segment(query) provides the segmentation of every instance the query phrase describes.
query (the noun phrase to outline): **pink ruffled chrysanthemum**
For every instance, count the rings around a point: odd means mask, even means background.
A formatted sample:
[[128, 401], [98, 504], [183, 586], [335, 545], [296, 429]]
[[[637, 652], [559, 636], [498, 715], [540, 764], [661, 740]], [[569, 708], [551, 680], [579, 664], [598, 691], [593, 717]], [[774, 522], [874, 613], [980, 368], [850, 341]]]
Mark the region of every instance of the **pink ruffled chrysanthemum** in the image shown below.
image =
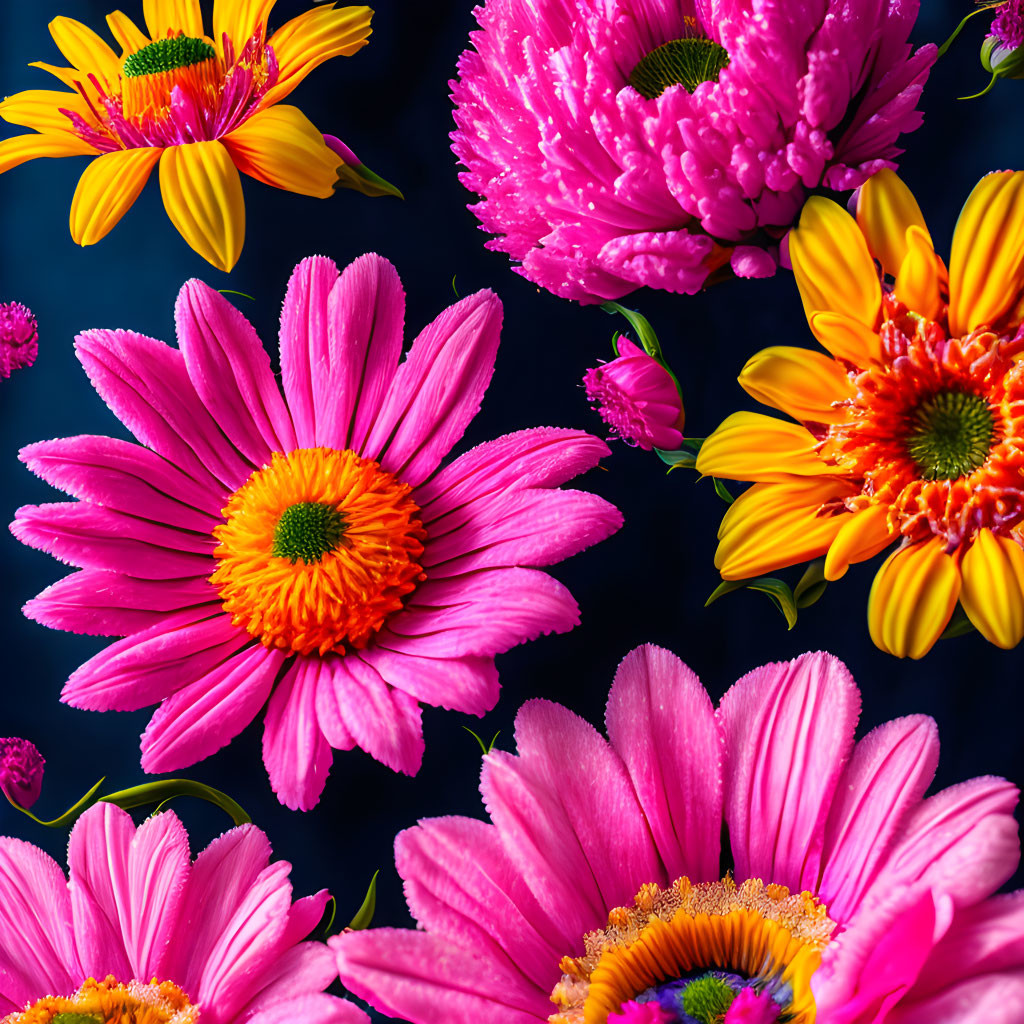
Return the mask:
[[188, 834], [173, 811], [156, 814], [136, 829], [128, 813], [103, 802], [87, 810], [73, 828], [68, 847], [69, 876], [37, 846], [0, 836], [0, 1011], [2, 1024], [130, 1024], [291, 1024], [305, 1020], [334, 1024], [366, 1024], [368, 1017], [353, 1004], [323, 991], [337, 975], [330, 952], [321, 942], [303, 941], [317, 927], [329, 898], [326, 891], [293, 901], [288, 862], [271, 862], [267, 835], [251, 824], [232, 829], [191, 860]]
[[37, 801], [41, 793], [44, 771], [45, 761], [36, 746], [29, 741], [18, 737], [0, 738], [0, 789], [8, 800], [26, 809], [31, 808]]
[[1024, 45], [1024, 0], [1006, 0], [996, 6], [996, 12], [990, 27], [990, 34], [996, 38], [1003, 48], [1014, 51]]
[[776, 271], [780, 243], [811, 188], [852, 189], [881, 167], [893, 167], [900, 135], [917, 129], [923, 116], [915, 108], [937, 50], [930, 44], [913, 53], [906, 40], [918, 14], [918, 0], [822, 0], [818, 4], [753, 0], [490, 0], [476, 13], [481, 27], [459, 61], [459, 78], [451, 83], [457, 127], [452, 148], [466, 169], [460, 180], [483, 200], [472, 207], [484, 230], [499, 236], [487, 243], [518, 261], [517, 272], [561, 296], [589, 303], [613, 299], [644, 285], [692, 294], [727, 263], [738, 277], [768, 277]]
[[38, 355], [38, 339], [37, 320], [30, 310], [22, 304], [17, 302], [0, 303], [0, 377], [7, 379], [12, 371], [31, 366]]
[[480, 715], [493, 707], [500, 689], [493, 656], [542, 633], [568, 631], [580, 621], [578, 607], [564, 586], [537, 569], [568, 557], [617, 530], [622, 516], [602, 498], [558, 486], [594, 465], [609, 451], [602, 441], [576, 429], [535, 428], [492, 440], [438, 468], [477, 411], [494, 369], [502, 307], [494, 293], [478, 292], [446, 310], [419, 335], [401, 363], [405, 295], [392, 264], [367, 254], [340, 273], [332, 261], [317, 256], [300, 263], [291, 279], [281, 319], [282, 397], [261, 342], [246, 319], [221, 295], [195, 280], [184, 285], [176, 307], [180, 350], [129, 331], [93, 330], [79, 336], [76, 350], [97, 390], [143, 445], [88, 435], [30, 445], [21, 455], [31, 470], [82, 501], [21, 508], [11, 529], [19, 539], [81, 568], [28, 603], [25, 614], [49, 626], [85, 633], [125, 636], [75, 671], [62, 692], [65, 703], [92, 710], [129, 710], [160, 703], [142, 739], [142, 766], [152, 773], [183, 768], [223, 747], [266, 707], [263, 755], [273, 788], [286, 805], [306, 809], [318, 802], [335, 750], [359, 746], [394, 770], [415, 773], [423, 755], [420, 702]]
[[331, 938], [344, 984], [383, 1011], [420, 1024], [525, 1024], [582, 1022], [774, 1024], [1018, 1024], [1024, 1017], [1024, 892], [992, 896], [1018, 866], [1017, 789], [1000, 778], [977, 778], [925, 797], [938, 761], [938, 735], [932, 719], [917, 715], [885, 723], [854, 743], [860, 703], [859, 691], [842, 662], [820, 653], [756, 669], [734, 684], [716, 710], [694, 674], [670, 652], [647, 645], [626, 656], [612, 686], [605, 715], [609, 739], [559, 704], [529, 701], [516, 718], [517, 755], [494, 750], [484, 761], [481, 789], [491, 822], [459, 817], [424, 820], [396, 839], [396, 862], [418, 930], [380, 928]]

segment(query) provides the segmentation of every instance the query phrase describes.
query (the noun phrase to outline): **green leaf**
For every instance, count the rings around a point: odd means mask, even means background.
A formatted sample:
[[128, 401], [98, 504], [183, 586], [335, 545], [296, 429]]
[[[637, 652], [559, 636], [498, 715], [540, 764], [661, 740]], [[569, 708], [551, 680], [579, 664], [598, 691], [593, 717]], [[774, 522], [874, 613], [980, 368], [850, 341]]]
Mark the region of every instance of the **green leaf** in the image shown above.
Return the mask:
[[480, 736], [467, 726], [462, 726], [462, 728], [475, 738], [484, 756], [491, 752], [497, 739], [500, 734], [500, 730], [495, 733], [489, 744], [485, 745]]
[[792, 591], [784, 581], [770, 577], [761, 577], [750, 580], [724, 581], [714, 590], [705, 603], [706, 608], [722, 596], [733, 591], [746, 588], [766, 594], [786, 619], [788, 629], [793, 629], [797, 620], [797, 607]]
[[325, 909], [320, 922], [314, 932], [326, 939], [330, 934], [336, 916], [337, 904], [335, 897], [331, 896], [325, 906]]
[[801, 609], [809, 607], [815, 603], [824, 593], [828, 583], [824, 575], [825, 560], [821, 558], [814, 561], [809, 564], [793, 591], [793, 595], [797, 608]]
[[628, 309], [616, 302], [606, 302], [600, 307], [605, 311], [611, 314], [619, 314], [624, 316], [633, 328], [643, 349], [660, 363], [666, 365], [657, 336], [648, 320], [637, 311]]
[[976, 628], [966, 614], [961, 605], [958, 604], [946, 628], [940, 635], [938, 639], [941, 640], [954, 638], [974, 632]]
[[49, 821], [44, 821], [27, 809], [14, 802], [8, 795], [4, 793], [12, 807], [23, 813], [37, 823], [46, 827], [55, 828], [66, 828], [73, 824], [82, 813], [98, 800], [96, 794], [105, 779], [101, 778], [83, 797], [59, 817]]
[[379, 868], [373, 876], [362, 904], [350, 922], [348, 927], [354, 930], [364, 930], [371, 924], [375, 911], [376, 899], [376, 886], [379, 873]]
[[190, 796], [205, 800], [224, 810], [232, 819], [235, 825], [250, 823], [252, 819], [242, 807], [222, 791], [198, 782], [186, 779], [165, 779], [141, 785], [113, 793], [99, 798], [103, 802], [112, 803], [126, 810], [154, 803], [161, 807], [170, 800], [182, 796]]
[[368, 196], [380, 196], [389, 195], [404, 199], [402, 192], [396, 187], [362, 164], [342, 164], [337, 168], [338, 178], [334, 188], [346, 188], [358, 191]]
[[679, 468], [689, 469], [696, 467], [697, 456], [693, 452], [684, 450], [667, 451], [655, 448], [654, 450], [660, 459], [669, 466], [669, 471]]
[[231, 289], [219, 289], [218, 292], [223, 295], [231, 294], [240, 296], [248, 299], [252, 301], [256, 301], [254, 297], [246, 293]]
[[723, 482], [717, 478], [712, 478], [714, 488], [716, 493], [722, 500], [731, 505], [735, 499]]

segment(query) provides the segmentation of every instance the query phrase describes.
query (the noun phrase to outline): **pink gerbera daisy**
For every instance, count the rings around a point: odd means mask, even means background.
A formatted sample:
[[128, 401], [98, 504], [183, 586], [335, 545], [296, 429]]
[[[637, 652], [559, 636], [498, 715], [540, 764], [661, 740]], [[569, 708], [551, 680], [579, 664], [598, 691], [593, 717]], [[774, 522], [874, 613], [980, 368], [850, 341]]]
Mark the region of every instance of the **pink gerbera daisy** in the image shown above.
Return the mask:
[[490, 0], [476, 12], [481, 27], [459, 61], [459, 78], [452, 82], [456, 124], [453, 149], [466, 168], [460, 180], [483, 200], [472, 208], [486, 231], [498, 235], [487, 246], [509, 253], [522, 275], [561, 296], [589, 303], [613, 299], [644, 285], [676, 292], [696, 293], [715, 271], [760, 278], [775, 273], [780, 244], [811, 188], [852, 189], [881, 167], [893, 167], [900, 135], [917, 129], [923, 116], [915, 108], [937, 51], [931, 44], [912, 54], [906, 39], [917, 17], [918, 0], [824, 0], [817, 4], [763, 0]]
[[611, 534], [621, 523], [620, 512], [596, 495], [557, 488], [608, 453], [605, 443], [577, 430], [536, 428], [493, 440], [438, 468], [477, 411], [494, 368], [502, 306], [493, 292], [478, 292], [446, 310], [419, 335], [401, 363], [405, 293], [391, 264], [367, 254], [340, 273], [332, 261], [317, 256], [301, 262], [291, 279], [280, 322], [283, 398], [255, 330], [225, 298], [195, 280], [182, 287], [176, 310], [180, 350], [128, 331], [92, 330], [77, 338], [77, 353], [98, 392], [146, 447], [104, 437], [84, 436], [30, 445], [21, 456], [34, 472], [82, 501], [21, 508], [11, 529], [19, 539], [82, 568], [29, 602], [25, 614], [47, 625], [87, 633], [125, 636], [72, 673], [62, 700], [88, 710], [130, 710], [161, 702], [142, 739], [142, 768], [159, 773], [191, 765], [227, 744], [266, 706], [263, 752], [273, 789], [287, 806], [308, 809], [320, 799], [333, 748], [361, 747], [394, 770], [416, 773], [423, 753], [420, 701], [478, 715], [493, 707], [499, 691], [494, 655], [542, 633], [570, 630], [580, 616], [566, 587], [532, 567], [552, 564]]
[[322, 991], [337, 976], [330, 952], [321, 942], [302, 941], [317, 927], [329, 898], [326, 890], [293, 902], [288, 862], [269, 863], [271, 851], [266, 835], [252, 824], [238, 827], [218, 838], [192, 862], [187, 832], [172, 811], [156, 814], [136, 829], [128, 813], [103, 802], [87, 810], [72, 829], [68, 850], [70, 881], [58, 865], [37, 847], [13, 838], [0, 837], [0, 1010], [0, 1024], [244, 1024], [291, 1024], [305, 1020], [334, 1024], [366, 1024], [368, 1017], [353, 1004]]
[[381, 928], [332, 938], [343, 983], [381, 1010], [419, 1024], [676, 1024], [939, 1024], [1018, 1024], [1024, 1017], [1024, 892], [991, 896], [1013, 874], [1021, 853], [1013, 811], [1019, 793], [1002, 778], [978, 778], [924, 798], [939, 759], [935, 722], [919, 715], [888, 722], [854, 743], [860, 693], [842, 662], [821, 653], [755, 669], [729, 689], [716, 712], [695, 675], [670, 652], [650, 646], [634, 650], [621, 664], [606, 706], [607, 739], [564, 707], [542, 700], [527, 702], [516, 719], [517, 755], [495, 750], [484, 761], [481, 789], [492, 823], [458, 817], [425, 820], [396, 839], [396, 861], [419, 931]]

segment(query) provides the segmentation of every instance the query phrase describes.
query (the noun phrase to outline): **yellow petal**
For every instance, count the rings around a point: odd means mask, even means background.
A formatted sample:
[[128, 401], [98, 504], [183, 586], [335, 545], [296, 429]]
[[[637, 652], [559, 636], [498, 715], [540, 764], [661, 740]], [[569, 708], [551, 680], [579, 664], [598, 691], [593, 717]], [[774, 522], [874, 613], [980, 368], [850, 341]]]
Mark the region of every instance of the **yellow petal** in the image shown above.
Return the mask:
[[935, 537], [925, 542], [920, 542], [899, 548], [883, 564], [875, 578], [869, 597], [868, 618], [871, 638], [881, 650], [899, 657], [921, 658], [929, 651], [949, 622], [956, 605], [961, 586], [960, 572], [954, 559], [945, 552], [945, 539]]
[[8, 97], [0, 103], [0, 117], [10, 123], [30, 128], [43, 133], [61, 133], [73, 131], [72, 121], [60, 109], [68, 110], [84, 118], [87, 122], [95, 123], [95, 117], [83, 98], [79, 94], [52, 90], [27, 90]]
[[877, 332], [851, 317], [841, 313], [821, 311], [810, 314], [809, 322], [812, 332], [823, 347], [835, 357], [851, 363], [859, 368], [866, 368], [870, 362], [878, 362], [881, 358], [881, 341]]
[[106, 19], [109, 29], [122, 50], [122, 58], [148, 45], [152, 40], [148, 37], [135, 25], [134, 21], [119, 10], [107, 15]]
[[213, 15], [214, 42], [219, 51], [223, 53], [223, 37], [225, 33], [233, 44], [236, 55], [240, 52], [250, 37], [258, 31], [265, 37], [268, 18], [277, 0], [214, 0]]
[[822, 353], [792, 346], [773, 346], [752, 356], [739, 375], [739, 383], [750, 395], [763, 404], [776, 408], [803, 422], [835, 423], [845, 421], [846, 413], [842, 407], [836, 408], [832, 405], [852, 397], [854, 391], [847, 375], [839, 363]]
[[327, 60], [337, 56], [350, 56], [367, 44], [373, 12], [368, 6], [335, 7], [330, 5], [311, 9], [285, 23], [269, 40], [279, 61], [280, 73], [277, 84], [269, 90], [262, 102], [264, 107], [278, 102], [286, 96], [314, 69]]
[[942, 312], [943, 304], [942, 292], [947, 288], [947, 277], [943, 263], [935, 253], [929, 236], [919, 228], [912, 226], [906, 232], [906, 252], [895, 281], [894, 292], [896, 297], [913, 311], [932, 320], [937, 320]]
[[949, 323], [953, 336], [963, 336], [980, 326], [993, 324], [1016, 303], [1024, 286], [1024, 171], [990, 173], [976, 185], [962, 209], [954, 232], [949, 270], [950, 283]]
[[76, 136], [70, 134], [54, 135], [28, 134], [0, 141], [0, 174], [29, 160], [42, 157], [61, 157], [79, 155], [96, 155], [96, 149]]
[[72, 203], [70, 215], [71, 234], [76, 243], [85, 246], [98, 242], [116, 225], [141, 192], [161, 153], [159, 148], [137, 148], [106, 153], [91, 161], [79, 181]]
[[199, 0], [143, 0], [144, 19], [151, 38], [155, 40], [164, 38], [169, 34], [176, 35], [179, 31], [192, 38], [202, 38], [204, 34], [202, 16]]
[[880, 505], [872, 505], [867, 508], [851, 514], [837, 534], [828, 551], [824, 568], [824, 577], [830, 581], [839, 580], [846, 572], [851, 564], [867, 560], [882, 551], [894, 540], [896, 535], [888, 526], [888, 507]]
[[813, 195], [801, 211], [799, 225], [789, 234], [789, 251], [793, 269], [808, 321], [813, 312], [820, 310], [844, 313], [872, 330], [878, 326], [881, 309], [881, 288], [876, 270], [863, 235], [853, 217], [831, 200]]
[[188, 244], [213, 265], [229, 272], [238, 260], [244, 240], [245, 220], [244, 202], [239, 175], [226, 149], [219, 141], [213, 140], [172, 147], [164, 150], [159, 167], [159, 178], [164, 205], [173, 224]]
[[793, 476], [814, 476], [831, 475], [838, 472], [815, 454], [817, 440], [802, 426], [753, 412], [738, 412], [728, 417], [704, 442], [698, 456], [696, 468], [700, 474], [735, 480], [761, 482], [787, 482]]
[[1012, 538], [994, 535], [989, 529], [982, 529], [962, 560], [963, 586], [960, 597], [961, 603], [970, 620], [990, 642], [1004, 649], [1014, 648], [1024, 637], [1024, 549]]
[[110, 93], [119, 80], [121, 62], [109, 45], [87, 26], [71, 18], [61, 16], [52, 20], [48, 26], [55, 43], [70, 63], [85, 74], [94, 73]]
[[931, 239], [921, 210], [913, 194], [896, 173], [888, 169], [883, 169], [874, 175], [861, 187], [858, 198], [856, 220], [866, 240], [871, 255], [877, 259], [885, 272], [895, 277], [901, 267], [907, 251], [906, 231], [913, 225], [921, 231], [931, 247]]
[[781, 483], [756, 483], [737, 498], [724, 517], [719, 532], [720, 543], [715, 558], [715, 564], [724, 579], [743, 579], [815, 558], [824, 553], [845, 521], [847, 513], [819, 515], [819, 510], [826, 503], [852, 496], [859, 490], [847, 481], [831, 478], [794, 479]]
[[258, 112], [222, 140], [239, 170], [267, 184], [292, 192], [324, 199], [332, 195], [338, 178], [337, 169], [342, 160], [325, 143], [322, 135], [298, 108], [288, 105], [278, 105]]

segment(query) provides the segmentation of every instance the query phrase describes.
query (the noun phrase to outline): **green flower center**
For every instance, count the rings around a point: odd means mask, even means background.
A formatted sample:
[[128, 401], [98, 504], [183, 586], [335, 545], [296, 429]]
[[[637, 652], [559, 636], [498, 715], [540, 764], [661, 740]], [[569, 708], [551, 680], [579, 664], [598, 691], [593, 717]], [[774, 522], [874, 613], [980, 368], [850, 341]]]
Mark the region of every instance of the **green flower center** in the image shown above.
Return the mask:
[[710, 974], [689, 983], [684, 992], [682, 1001], [684, 1013], [703, 1024], [719, 1024], [736, 997], [735, 991], [722, 979]]
[[981, 467], [989, 456], [995, 432], [995, 422], [987, 400], [976, 394], [959, 391], [943, 391], [922, 402], [912, 414], [913, 429], [907, 438], [907, 450], [926, 480], [958, 479]]
[[201, 39], [179, 35], [158, 40], [125, 57], [122, 69], [123, 76], [130, 78], [154, 75], [198, 64], [215, 57], [216, 53], [213, 46]]
[[97, 1015], [85, 1014], [74, 1012], [68, 1012], [55, 1015], [52, 1019], [51, 1024], [101, 1024], [101, 1018]]
[[702, 82], [711, 81], [717, 82], [721, 71], [730, 63], [728, 51], [708, 38], [693, 37], [669, 41], [645, 56], [634, 68], [629, 77], [629, 84], [647, 99], [655, 99], [671, 86], [682, 85], [691, 95]]
[[319, 562], [323, 556], [337, 547], [346, 529], [346, 521], [333, 505], [315, 502], [302, 502], [290, 506], [284, 510], [274, 530], [272, 550], [272, 556], [288, 558], [293, 565], [300, 559], [307, 564]]

